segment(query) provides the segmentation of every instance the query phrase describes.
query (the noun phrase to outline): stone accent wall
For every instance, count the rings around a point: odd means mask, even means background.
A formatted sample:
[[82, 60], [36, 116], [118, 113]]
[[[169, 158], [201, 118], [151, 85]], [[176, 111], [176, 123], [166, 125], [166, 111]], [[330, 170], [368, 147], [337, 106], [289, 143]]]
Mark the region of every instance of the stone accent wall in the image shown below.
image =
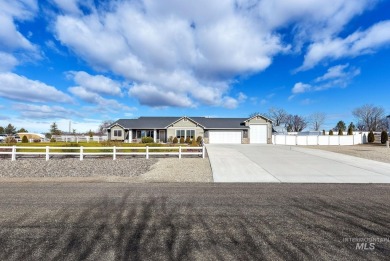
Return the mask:
[[250, 142], [249, 138], [242, 138], [242, 139], [241, 143], [244, 144], [249, 144]]
[[209, 144], [209, 138], [203, 138], [203, 140], [205, 144]]

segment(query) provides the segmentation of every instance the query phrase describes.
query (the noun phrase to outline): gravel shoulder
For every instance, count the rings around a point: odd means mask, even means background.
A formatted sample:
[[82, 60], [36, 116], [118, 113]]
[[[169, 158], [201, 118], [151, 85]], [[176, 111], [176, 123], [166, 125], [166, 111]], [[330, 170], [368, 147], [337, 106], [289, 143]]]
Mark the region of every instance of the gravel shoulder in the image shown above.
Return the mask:
[[316, 149], [334, 152], [362, 158], [386, 163], [390, 163], [390, 149], [387, 149], [386, 146], [381, 145], [377, 144], [360, 144], [362, 145], [346, 146], [301, 146], [299, 147], [307, 148]]
[[78, 159], [67, 158], [65, 159], [54, 159], [47, 161], [40, 159], [18, 159], [17, 161], [5, 160], [0, 160], [0, 182], [32, 182], [36, 181], [43, 182], [51, 182], [55, 181], [62, 182], [212, 182], [212, 174], [210, 164], [208, 159], [194, 158], [175, 159], [171, 158], [148, 159], [139, 159], [135, 158], [127, 159], [118, 159], [114, 161], [111, 159], [85, 159], [81, 161]]

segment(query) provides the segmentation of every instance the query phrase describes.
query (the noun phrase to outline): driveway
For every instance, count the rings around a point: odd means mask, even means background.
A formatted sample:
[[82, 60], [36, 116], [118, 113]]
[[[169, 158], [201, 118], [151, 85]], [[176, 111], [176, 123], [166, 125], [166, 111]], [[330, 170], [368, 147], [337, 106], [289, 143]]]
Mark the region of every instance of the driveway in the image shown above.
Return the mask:
[[214, 182], [257, 182], [300, 183], [390, 183], [390, 164], [355, 157], [326, 151], [289, 146], [267, 145], [230, 145], [217, 144], [213, 145], [207, 145], [207, 149], [213, 173]]

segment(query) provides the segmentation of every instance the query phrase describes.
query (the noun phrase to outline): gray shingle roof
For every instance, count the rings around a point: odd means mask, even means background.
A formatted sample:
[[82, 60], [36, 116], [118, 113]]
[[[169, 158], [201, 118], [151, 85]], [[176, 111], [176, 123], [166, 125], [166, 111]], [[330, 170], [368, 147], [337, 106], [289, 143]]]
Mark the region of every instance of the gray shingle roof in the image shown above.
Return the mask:
[[[110, 126], [117, 124], [125, 128], [132, 129], [164, 129], [171, 124], [177, 121], [183, 117], [141, 117], [137, 119], [119, 119]], [[198, 123], [207, 129], [245, 129], [249, 128], [243, 122], [249, 118], [217, 118], [195, 117], [187, 117]]]

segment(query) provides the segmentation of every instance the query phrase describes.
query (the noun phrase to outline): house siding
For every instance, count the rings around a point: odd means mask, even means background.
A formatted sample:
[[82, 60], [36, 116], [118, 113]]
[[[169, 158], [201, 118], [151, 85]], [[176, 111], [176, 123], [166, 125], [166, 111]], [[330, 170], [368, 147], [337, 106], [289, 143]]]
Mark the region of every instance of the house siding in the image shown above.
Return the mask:
[[181, 119], [181, 120], [175, 123], [171, 126], [167, 128], [167, 139], [169, 139], [171, 137], [176, 137], [176, 130], [180, 129], [181, 130], [195, 130], [195, 137], [201, 136], [203, 139], [204, 133], [204, 129], [192, 121], [188, 119], [187, 120]]
[[[110, 139], [113, 140], [124, 140], [125, 131], [122, 127], [118, 126], [115, 126], [111, 128], [110, 135]], [[116, 130], [120, 130], [122, 131], [122, 135], [119, 137], [114, 136], [114, 131]]]

